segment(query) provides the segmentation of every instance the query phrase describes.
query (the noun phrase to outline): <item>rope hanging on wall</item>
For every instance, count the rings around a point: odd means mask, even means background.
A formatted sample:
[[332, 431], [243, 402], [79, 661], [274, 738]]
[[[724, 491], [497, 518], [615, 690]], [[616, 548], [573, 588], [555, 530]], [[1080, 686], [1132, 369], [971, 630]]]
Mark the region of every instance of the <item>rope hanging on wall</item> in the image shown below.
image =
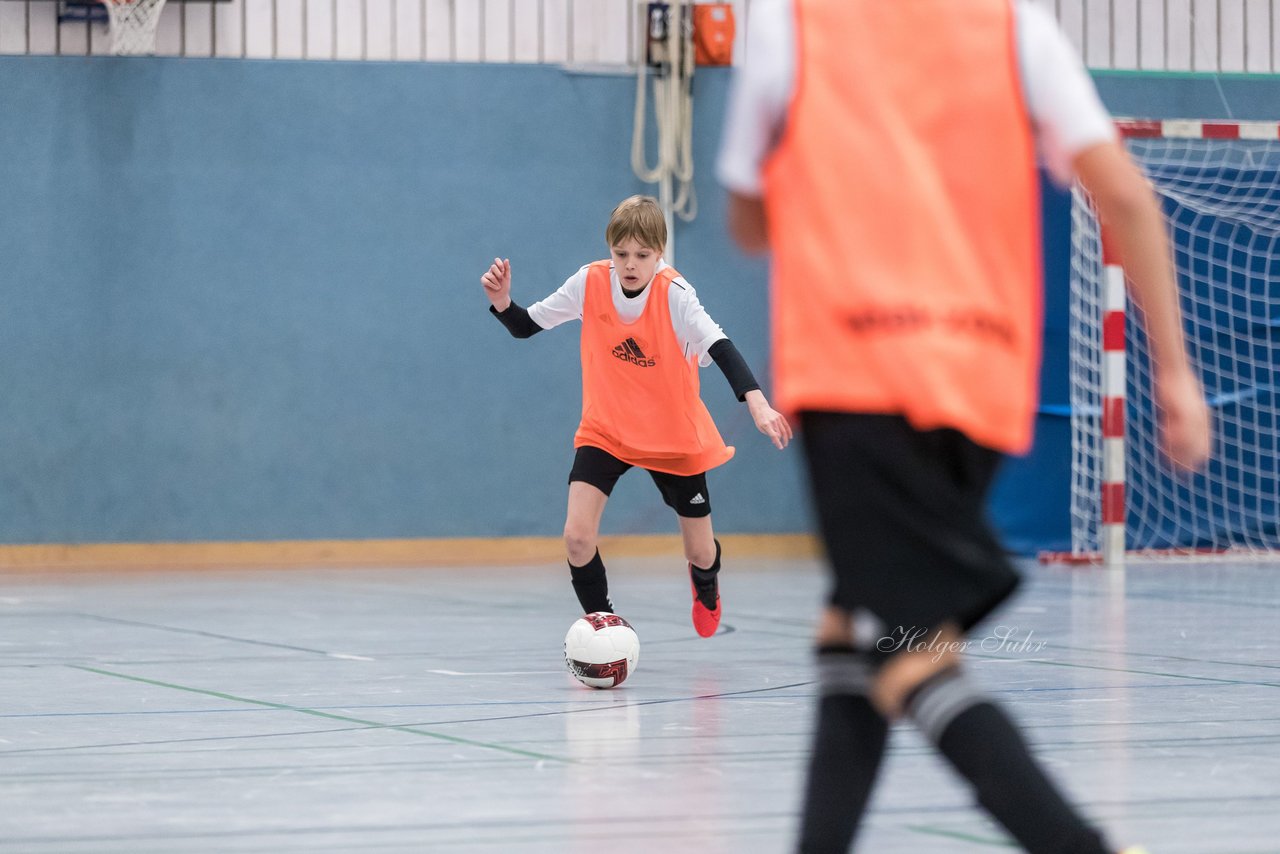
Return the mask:
[[[693, 183], [694, 169], [692, 140], [693, 108], [692, 85], [695, 63], [693, 40], [692, 5], [684, 0], [672, 0], [668, 3], [651, 3], [639, 0], [636, 11], [643, 24], [637, 28], [639, 37], [631, 163], [635, 175], [643, 182], [658, 184], [658, 199], [667, 222], [668, 240], [665, 256], [668, 263], [675, 264], [674, 217], [691, 222], [697, 214], [697, 201]], [[650, 167], [646, 154], [647, 90], [651, 78], [653, 87], [654, 117], [657, 139], [657, 162]]]

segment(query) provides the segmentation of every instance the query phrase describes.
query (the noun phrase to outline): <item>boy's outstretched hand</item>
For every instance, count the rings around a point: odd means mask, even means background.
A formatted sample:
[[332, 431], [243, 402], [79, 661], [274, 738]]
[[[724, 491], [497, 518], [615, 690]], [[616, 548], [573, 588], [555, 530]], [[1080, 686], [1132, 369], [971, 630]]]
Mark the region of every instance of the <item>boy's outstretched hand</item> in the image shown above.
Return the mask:
[[489, 269], [481, 278], [486, 295], [497, 311], [501, 312], [506, 310], [511, 304], [510, 290], [511, 286], [511, 269], [509, 259], [503, 259], [495, 258], [493, 263]]
[[769, 438], [779, 450], [784, 449], [792, 438], [792, 430], [785, 416], [773, 409], [768, 403], [763, 393], [757, 389], [746, 393], [745, 401], [758, 429]]

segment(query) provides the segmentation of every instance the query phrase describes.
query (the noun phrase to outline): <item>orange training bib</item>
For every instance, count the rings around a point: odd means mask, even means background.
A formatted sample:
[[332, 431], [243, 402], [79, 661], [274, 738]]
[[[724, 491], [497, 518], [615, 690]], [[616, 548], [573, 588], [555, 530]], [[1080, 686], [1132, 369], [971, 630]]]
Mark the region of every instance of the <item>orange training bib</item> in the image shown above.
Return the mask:
[[700, 474], [729, 460], [735, 451], [726, 446], [699, 395], [698, 360], [685, 357], [672, 324], [667, 293], [678, 273], [670, 266], [655, 274], [643, 313], [634, 323], [622, 323], [613, 305], [610, 261], [591, 263], [586, 280], [581, 341], [583, 392], [582, 420], [575, 435], [575, 447], [595, 446], [634, 466], [679, 475]]
[[1012, 0], [795, 0], [798, 78], [782, 141], [765, 167], [765, 194], [773, 256], [773, 343], [775, 392], [780, 409], [902, 414], [918, 429], [956, 427], [978, 443], [1009, 453], [1028, 448], [1036, 400], [1041, 332], [1041, 269], [1038, 183], [1031, 127], [1020, 86]]

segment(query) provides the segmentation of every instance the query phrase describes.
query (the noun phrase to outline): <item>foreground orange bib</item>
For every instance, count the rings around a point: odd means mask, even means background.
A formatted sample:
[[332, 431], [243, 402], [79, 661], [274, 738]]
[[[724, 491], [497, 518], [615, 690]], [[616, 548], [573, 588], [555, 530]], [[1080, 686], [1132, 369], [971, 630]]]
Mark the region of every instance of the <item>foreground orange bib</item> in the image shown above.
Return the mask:
[[773, 250], [774, 382], [779, 408], [902, 414], [918, 429], [956, 427], [978, 443], [1006, 452], [1024, 452], [1030, 443], [1040, 353], [1041, 289], [1039, 200], [1032, 131], [1020, 89], [1012, 0], [796, 0], [797, 78], [784, 136], [765, 169], [766, 201]]
[[686, 358], [672, 326], [667, 292], [679, 274], [668, 266], [654, 276], [644, 311], [634, 323], [622, 323], [613, 305], [609, 260], [590, 264], [586, 281], [581, 339], [583, 394], [582, 420], [575, 435], [575, 447], [595, 446], [634, 466], [679, 475], [700, 474], [729, 460], [735, 451], [726, 446], [700, 397], [697, 358]]

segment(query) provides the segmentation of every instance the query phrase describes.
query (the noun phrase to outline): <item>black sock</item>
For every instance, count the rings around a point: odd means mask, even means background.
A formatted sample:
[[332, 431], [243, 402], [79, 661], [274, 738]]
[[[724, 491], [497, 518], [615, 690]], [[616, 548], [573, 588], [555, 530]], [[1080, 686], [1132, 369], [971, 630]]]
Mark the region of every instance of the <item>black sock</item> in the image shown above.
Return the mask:
[[691, 576], [698, 599], [707, 608], [714, 611], [717, 605], [718, 593], [717, 575], [720, 570], [721, 548], [719, 541], [714, 540], [716, 552], [713, 564], [708, 568], [701, 568], [690, 563]]
[[957, 667], [935, 675], [915, 691], [908, 703], [908, 712], [927, 738], [934, 742], [953, 767], [973, 785], [979, 803], [1031, 854], [1109, 854], [1103, 838], [1071, 807], [1036, 762], [1014, 723], [995, 705], [972, 688]]
[[572, 584], [584, 613], [603, 612], [613, 612], [613, 607], [608, 595], [608, 587], [605, 568], [598, 550], [586, 565], [579, 567], [569, 563]]
[[817, 724], [812, 745], [804, 800], [799, 853], [804, 854], [847, 854], [875, 782], [887, 739], [888, 723], [874, 708], [866, 695], [870, 682], [871, 669], [866, 658], [848, 647], [820, 649], [818, 655], [820, 695]]

